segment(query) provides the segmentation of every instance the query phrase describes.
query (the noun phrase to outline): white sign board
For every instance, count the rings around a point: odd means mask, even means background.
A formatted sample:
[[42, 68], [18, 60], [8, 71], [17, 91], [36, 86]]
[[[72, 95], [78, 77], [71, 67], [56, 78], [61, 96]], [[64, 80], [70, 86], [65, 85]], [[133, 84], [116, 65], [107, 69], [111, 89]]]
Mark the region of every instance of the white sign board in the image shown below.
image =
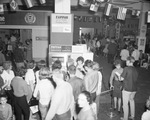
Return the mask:
[[71, 30], [72, 16], [71, 14], [53, 14], [51, 15], [52, 19], [51, 17], [51, 23], [52, 27], [51, 28], [51, 32], [60, 33], [71, 33], [72, 29]]

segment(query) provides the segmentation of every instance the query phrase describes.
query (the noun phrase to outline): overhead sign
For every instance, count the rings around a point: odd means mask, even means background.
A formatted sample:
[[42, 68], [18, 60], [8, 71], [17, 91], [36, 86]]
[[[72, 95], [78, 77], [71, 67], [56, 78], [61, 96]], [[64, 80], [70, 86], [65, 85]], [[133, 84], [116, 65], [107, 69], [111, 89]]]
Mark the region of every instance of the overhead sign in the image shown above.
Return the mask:
[[51, 15], [52, 19], [51, 18], [52, 22], [51, 20], [52, 24], [51, 31], [52, 32], [59, 33], [57, 32], [64, 33], [71, 33], [72, 32], [71, 28], [72, 16], [71, 14], [53, 14]]

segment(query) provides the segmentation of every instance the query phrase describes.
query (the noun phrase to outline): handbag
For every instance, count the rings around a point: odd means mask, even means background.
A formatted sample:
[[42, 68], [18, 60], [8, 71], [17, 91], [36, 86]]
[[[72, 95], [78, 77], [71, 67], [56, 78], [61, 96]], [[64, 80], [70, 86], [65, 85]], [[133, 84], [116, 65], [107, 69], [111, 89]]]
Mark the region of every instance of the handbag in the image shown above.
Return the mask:
[[34, 97], [32, 95], [32, 97], [29, 102], [30, 103], [28, 103], [32, 113], [33, 114], [37, 113], [39, 110], [38, 106], [39, 102], [39, 100], [38, 100]]
[[39, 100], [38, 100], [34, 97], [32, 97], [29, 102], [30, 103], [28, 103], [30, 107], [33, 106], [38, 105], [39, 104]]

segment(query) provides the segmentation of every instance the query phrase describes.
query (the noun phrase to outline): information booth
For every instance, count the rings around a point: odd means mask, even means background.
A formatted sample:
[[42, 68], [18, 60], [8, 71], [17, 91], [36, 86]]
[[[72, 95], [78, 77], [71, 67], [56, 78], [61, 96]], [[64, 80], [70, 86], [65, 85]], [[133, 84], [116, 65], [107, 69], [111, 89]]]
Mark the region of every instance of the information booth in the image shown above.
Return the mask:
[[93, 54], [92, 52], [88, 52], [87, 49], [86, 45], [61, 45], [50, 44], [49, 47], [49, 55], [48, 53], [49, 57], [48, 56], [49, 60], [49, 67], [51, 67], [51, 66], [55, 60], [60, 60], [62, 63], [62, 69], [65, 70], [66, 70], [67, 64], [67, 63], [70, 58], [73, 59], [75, 65], [76, 63], [76, 59], [80, 56], [82, 56], [85, 60], [89, 59], [93, 61]]

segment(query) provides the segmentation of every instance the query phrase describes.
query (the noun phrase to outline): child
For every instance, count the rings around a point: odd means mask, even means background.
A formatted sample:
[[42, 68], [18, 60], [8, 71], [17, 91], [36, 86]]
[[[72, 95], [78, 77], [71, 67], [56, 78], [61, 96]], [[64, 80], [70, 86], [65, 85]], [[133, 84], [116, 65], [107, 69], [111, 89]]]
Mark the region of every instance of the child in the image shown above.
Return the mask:
[[0, 120], [11, 120], [12, 118], [12, 111], [11, 104], [10, 106], [7, 102], [7, 96], [5, 95], [1, 95], [0, 98], [0, 104], [1, 102], [0, 107]]
[[150, 95], [149, 98], [146, 103], [147, 111], [142, 114], [142, 116], [141, 120], [150, 120]]
[[84, 70], [83, 66], [84, 62], [84, 58], [81, 56], [77, 58], [76, 63], [77, 61], [76, 70], [76, 74], [75, 75], [80, 78], [83, 79], [85, 73]]

